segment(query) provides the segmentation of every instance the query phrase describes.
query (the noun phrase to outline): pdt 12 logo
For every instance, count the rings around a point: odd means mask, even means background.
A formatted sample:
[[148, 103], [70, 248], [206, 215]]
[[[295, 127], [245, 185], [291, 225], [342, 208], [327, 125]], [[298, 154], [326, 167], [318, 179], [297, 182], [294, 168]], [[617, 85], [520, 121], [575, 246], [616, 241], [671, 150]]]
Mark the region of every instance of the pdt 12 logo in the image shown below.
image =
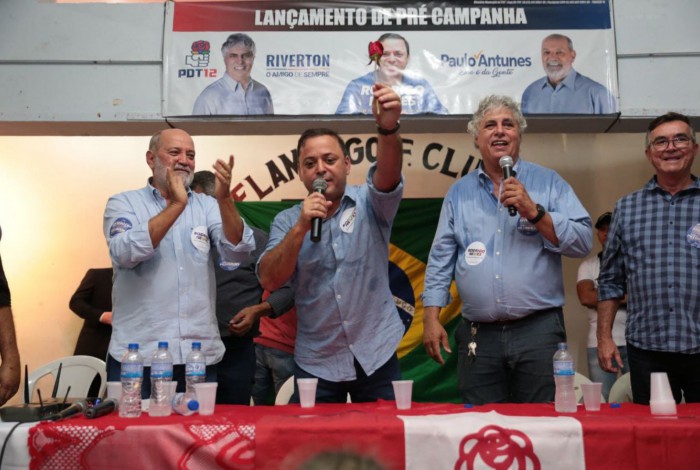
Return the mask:
[[191, 78], [204, 77], [217, 78], [217, 69], [208, 68], [210, 59], [210, 45], [209, 41], [199, 40], [192, 43], [190, 54], [185, 56], [185, 64], [191, 68], [178, 69], [178, 78]]

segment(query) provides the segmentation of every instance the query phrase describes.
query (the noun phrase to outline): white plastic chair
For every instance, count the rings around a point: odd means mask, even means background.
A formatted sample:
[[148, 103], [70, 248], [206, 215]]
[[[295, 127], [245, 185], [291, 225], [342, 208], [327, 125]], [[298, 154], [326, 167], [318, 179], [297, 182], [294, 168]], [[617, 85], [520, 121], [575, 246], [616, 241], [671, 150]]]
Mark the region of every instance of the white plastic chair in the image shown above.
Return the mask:
[[292, 375], [284, 382], [277, 394], [275, 398], [275, 405], [284, 405], [288, 404], [293, 394], [294, 390], [294, 375]]
[[612, 403], [633, 402], [633, 399], [630, 378], [630, 374], [629, 372], [622, 375], [616, 380], [611, 388], [609, 395], [609, 402]]
[[61, 373], [56, 397], [61, 400], [66, 394], [66, 390], [70, 385], [69, 397], [86, 398], [92, 383], [96, 375], [100, 375], [101, 381], [99, 392], [99, 397], [103, 397], [106, 387], [106, 362], [94, 357], [77, 355], [64, 357], [48, 363], [28, 374], [28, 385], [30, 402], [39, 402], [34, 396], [37, 383], [44, 377], [51, 375], [53, 380], [45, 380], [41, 382], [50, 386], [42, 396], [43, 400], [51, 396], [59, 367], [61, 363]]

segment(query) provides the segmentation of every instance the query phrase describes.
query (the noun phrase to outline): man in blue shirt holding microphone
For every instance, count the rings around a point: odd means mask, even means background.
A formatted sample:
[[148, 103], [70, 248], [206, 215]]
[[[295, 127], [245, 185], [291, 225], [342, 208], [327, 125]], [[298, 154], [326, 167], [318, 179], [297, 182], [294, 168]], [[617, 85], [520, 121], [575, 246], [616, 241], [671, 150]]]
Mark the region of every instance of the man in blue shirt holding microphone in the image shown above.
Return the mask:
[[[463, 402], [477, 404], [497, 402], [550, 402], [554, 397], [552, 358], [559, 342], [566, 341], [563, 313], [564, 293], [561, 255], [583, 258], [590, 252], [592, 245], [591, 219], [571, 188], [556, 172], [520, 158], [520, 142], [526, 123], [517, 104], [508, 97], [490, 96], [482, 100], [468, 128], [482, 157], [482, 164], [452, 186], [445, 197], [438, 226], [427, 265], [423, 298], [424, 308], [424, 345], [429, 355], [438, 363], [444, 364], [441, 347], [450, 352], [446, 331], [439, 321], [440, 309], [451, 302], [449, 290], [454, 278], [462, 301], [462, 320], [457, 328], [459, 388]], [[512, 157], [514, 176], [504, 178], [503, 157]]]

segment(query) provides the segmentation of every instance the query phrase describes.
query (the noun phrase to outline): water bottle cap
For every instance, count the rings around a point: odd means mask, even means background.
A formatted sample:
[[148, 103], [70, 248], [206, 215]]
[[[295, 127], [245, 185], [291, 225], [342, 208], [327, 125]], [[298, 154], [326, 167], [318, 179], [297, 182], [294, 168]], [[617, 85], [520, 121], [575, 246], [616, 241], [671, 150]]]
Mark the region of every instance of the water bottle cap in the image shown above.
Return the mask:
[[197, 411], [199, 408], [199, 402], [196, 400], [189, 400], [187, 406], [190, 411]]
[[193, 342], [192, 345], [192, 349], [195, 350], [201, 350], [201, 342]]
[[131, 350], [138, 350], [139, 348], [139, 344], [137, 343], [129, 343], [128, 345], [128, 349]]
[[558, 344], [558, 350], [567, 350], [568, 348], [568, 346], [566, 342], [561, 342], [559, 343]]
[[158, 344], [158, 348], [161, 349], [167, 349], [168, 347], [168, 342], [166, 341], [160, 341]]

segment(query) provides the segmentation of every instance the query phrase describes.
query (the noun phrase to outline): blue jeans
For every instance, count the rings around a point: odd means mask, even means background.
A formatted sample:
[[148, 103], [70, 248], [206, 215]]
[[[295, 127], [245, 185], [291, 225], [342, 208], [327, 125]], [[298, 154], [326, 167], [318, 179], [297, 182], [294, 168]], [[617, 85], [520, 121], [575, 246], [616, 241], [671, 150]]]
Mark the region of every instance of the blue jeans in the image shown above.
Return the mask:
[[652, 372], [666, 372], [676, 403], [680, 403], [681, 399], [685, 398], [686, 403], [700, 402], [700, 353], [690, 354], [645, 350], [635, 347], [628, 342], [627, 344], [633, 400], [637, 404], [648, 405], [650, 398], [650, 377]]
[[544, 403], [553, 401], [555, 388], [553, 377], [552, 361], [558, 343], [566, 340], [563, 315], [561, 308], [556, 308], [536, 312], [520, 320], [488, 323], [473, 323], [478, 326], [475, 341], [477, 343], [476, 356], [473, 360], [468, 355], [468, 344], [472, 341], [469, 322], [463, 319], [458, 325], [455, 334], [458, 351], [458, 385], [463, 402], [479, 405], [487, 403]]
[[216, 404], [229, 404], [250, 405], [251, 394], [255, 369], [255, 351], [252, 339], [242, 342], [240, 338], [221, 337], [226, 349], [223, 358], [217, 365], [217, 378], [218, 382]]
[[[618, 373], [607, 372], [602, 369], [599, 364], [597, 348], [587, 348], [587, 354], [589, 369], [589, 378], [594, 382], [598, 382], [602, 383], [602, 393], [606, 401], [608, 401], [610, 391], [614, 383], [618, 377]], [[623, 374], [629, 372], [629, 364], [627, 354], [627, 350], [625, 346], [618, 346], [618, 349], [623, 362], [620, 374]]]
[[[329, 381], [319, 378], [316, 393], [316, 403], [346, 403], [348, 393], [353, 403], [366, 402], [373, 402], [379, 400], [395, 400], [392, 381], [401, 379], [398, 357], [394, 354], [389, 360], [371, 375], [367, 376], [359, 363], [355, 359], [356, 379], [351, 381], [337, 382]], [[312, 378], [317, 377], [301, 369], [295, 362], [295, 378]], [[289, 403], [300, 403], [296, 381], [294, 385], [294, 393]]]
[[[287, 379], [294, 374], [294, 355], [280, 350], [259, 344], [255, 344], [256, 365], [252, 393], [253, 402], [256, 406], [274, 403], [274, 397]], [[272, 402], [268, 399], [272, 397]]]
[[[107, 372], [107, 381], [120, 381], [121, 363], [108, 354], [106, 366]], [[178, 382], [176, 392], [185, 392], [186, 385], [185, 378], [185, 364], [180, 364], [173, 367], [173, 380]], [[142, 387], [142, 399], [149, 399], [151, 391], [150, 374], [150, 367], [144, 367]], [[206, 368], [206, 382], [217, 382], [216, 365], [208, 365]]]

